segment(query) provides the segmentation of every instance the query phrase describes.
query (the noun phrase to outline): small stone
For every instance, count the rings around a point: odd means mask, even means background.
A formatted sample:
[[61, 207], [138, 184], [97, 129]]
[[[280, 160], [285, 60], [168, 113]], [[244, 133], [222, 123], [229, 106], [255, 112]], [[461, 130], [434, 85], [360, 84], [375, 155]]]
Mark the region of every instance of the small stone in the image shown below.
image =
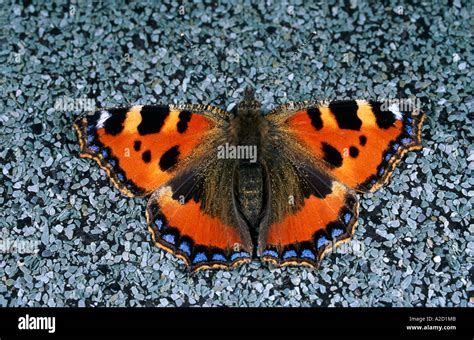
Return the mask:
[[467, 65], [467, 63], [465, 62], [463, 62], [459, 64], [458, 67], [459, 70], [462, 71], [465, 69], [466, 69]]
[[33, 185], [29, 186], [27, 188], [28, 191], [36, 193], [40, 190], [39, 189], [38, 184]]
[[257, 292], [262, 292], [263, 290], [263, 284], [262, 284], [259, 282], [258, 282], [254, 284], [254, 287]]
[[162, 88], [158, 83], [154, 88], [155, 95], [156, 94], [158, 95], [162, 93]]
[[44, 250], [41, 254], [41, 256], [47, 258], [52, 256], [52, 252], [49, 250], [48, 249]]
[[300, 284], [301, 280], [299, 277], [295, 276], [291, 278], [291, 282], [296, 286], [298, 286]]

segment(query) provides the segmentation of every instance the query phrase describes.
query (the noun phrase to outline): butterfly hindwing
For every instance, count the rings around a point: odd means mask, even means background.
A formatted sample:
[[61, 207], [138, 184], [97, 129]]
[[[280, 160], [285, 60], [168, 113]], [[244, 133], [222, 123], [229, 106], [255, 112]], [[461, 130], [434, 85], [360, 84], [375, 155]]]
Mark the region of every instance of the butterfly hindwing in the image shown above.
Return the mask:
[[238, 264], [250, 261], [252, 252], [252, 245], [247, 225], [238, 211], [233, 182], [236, 163], [231, 161], [223, 163], [216, 160], [216, 154], [211, 152], [188, 166], [154, 193], [150, 199], [147, 209], [147, 215], [148, 225], [155, 243], [160, 247], [172, 252], [185, 261], [192, 270], [215, 267], [220, 268], [232, 267]]
[[[292, 148], [291, 141], [287, 141], [279, 157], [265, 158], [265, 164], [267, 176], [267, 210], [260, 225], [259, 244], [259, 254], [263, 259], [279, 265], [296, 264], [303, 264], [317, 267], [326, 252], [336, 244], [348, 240], [352, 235], [358, 218], [358, 201], [355, 192], [337, 181], [306, 159], [298, 157], [298, 150]], [[281, 155], [294, 155], [289, 157]]]
[[[74, 125], [79, 137], [81, 152], [81, 156], [95, 159], [101, 167], [105, 169], [118, 189], [128, 196], [140, 196], [149, 194], [172, 177], [182, 160], [193, 154], [200, 141], [212, 132], [216, 125], [223, 121], [218, 115], [223, 113], [219, 110], [210, 107], [190, 105], [186, 106], [160, 105], [158, 106], [134, 106], [126, 108], [106, 109], [99, 110], [90, 115], [78, 118]], [[201, 111], [205, 114], [196, 114]]]
[[276, 109], [268, 115], [269, 119], [302, 143], [313, 157], [320, 160], [321, 165], [334, 177], [348, 186], [358, 191], [366, 192], [375, 190], [387, 182], [396, 165], [404, 154], [409, 151], [421, 148], [421, 131], [424, 115], [414, 110], [410, 112], [400, 112], [397, 108], [378, 102], [356, 101], [348, 101], [291, 103]]

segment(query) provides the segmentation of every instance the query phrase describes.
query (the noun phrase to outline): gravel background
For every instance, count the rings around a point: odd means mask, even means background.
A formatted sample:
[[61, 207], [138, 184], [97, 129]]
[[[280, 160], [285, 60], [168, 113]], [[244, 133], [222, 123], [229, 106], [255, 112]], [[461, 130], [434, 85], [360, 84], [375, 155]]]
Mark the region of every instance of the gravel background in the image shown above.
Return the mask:
[[[472, 218], [474, 151], [472, 143], [473, 81], [473, 46], [468, 1], [441, 1], [414, 5], [400, 2], [369, 6], [361, 1], [315, 5], [308, 2], [246, 4], [117, 4], [57, 1], [53, 3], [0, 1], [0, 68], [1, 72], [0, 131], [0, 227], [0, 306], [423, 306], [474, 306], [471, 268], [474, 246]], [[208, 103], [230, 109], [248, 83], [256, 85], [258, 95], [267, 109], [289, 100], [350, 98], [406, 98], [415, 94], [428, 114], [423, 133], [423, 151], [409, 154], [395, 172], [390, 185], [362, 197], [359, 224], [353, 243], [361, 250], [329, 255], [319, 271], [306, 268], [274, 268], [256, 261], [232, 271], [207, 271], [189, 276], [180, 260], [151, 245], [145, 219], [145, 199], [130, 199], [121, 195], [94, 161], [78, 158], [78, 144], [71, 123], [84, 109], [77, 100], [76, 107], [62, 108], [57, 102], [65, 98], [95, 100], [96, 106], [122, 106], [130, 103], [185, 102]], [[27, 253], [37, 247], [38, 255]]]

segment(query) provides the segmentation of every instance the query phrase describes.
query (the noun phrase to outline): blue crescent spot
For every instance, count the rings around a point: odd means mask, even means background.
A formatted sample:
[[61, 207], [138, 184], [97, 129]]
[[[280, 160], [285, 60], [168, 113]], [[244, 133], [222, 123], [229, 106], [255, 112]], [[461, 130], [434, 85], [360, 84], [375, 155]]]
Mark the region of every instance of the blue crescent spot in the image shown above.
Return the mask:
[[205, 261], [207, 261], [207, 257], [205, 253], [201, 252], [197, 253], [193, 260], [193, 263], [197, 263]]
[[87, 132], [91, 132], [94, 128], [94, 125], [90, 124], [88, 125], [87, 126]]
[[405, 131], [409, 134], [411, 135], [413, 131], [413, 128], [410, 126], [406, 126]]
[[279, 257], [278, 252], [274, 251], [276, 250], [266, 249], [268, 250], [263, 251], [262, 255], [265, 256], [270, 256], [276, 258], [278, 258]]
[[285, 252], [282, 256], [283, 259], [286, 259], [292, 257], [297, 257], [297, 255], [296, 251], [292, 250], [289, 250]]
[[94, 136], [93, 135], [89, 135], [87, 138], [87, 142], [90, 144], [93, 140], [94, 142]]
[[322, 236], [317, 240], [317, 249], [319, 249], [324, 246], [324, 245], [329, 242], [328, 241], [326, 237]]
[[311, 250], [307, 249], [306, 249], [302, 251], [301, 257], [304, 258], [309, 258], [315, 260], [315, 258], [316, 258], [314, 254]]
[[171, 234], [164, 234], [162, 237], [162, 239], [171, 244], [175, 244], [175, 235]]
[[156, 219], [155, 222], [156, 227], [157, 225], [158, 230], [161, 230], [163, 225], [163, 221], [159, 219]]
[[116, 164], [116, 161], [114, 160], [110, 160], [109, 162], [114, 168]]
[[213, 254], [212, 259], [212, 260], [216, 261], [225, 262], [227, 261], [225, 257], [221, 254], [215, 253], [217, 254]]
[[411, 118], [407, 118], [406, 120], [410, 125], [413, 121], [413, 119]]
[[392, 155], [389, 153], [385, 156], [385, 160], [388, 161], [389, 161]]
[[404, 138], [400, 141], [404, 144], [408, 144], [411, 143], [412, 139], [410, 138]]
[[331, 234], [332, 238], [335, 238], [343, 234], [345, 232], [341, 229], [338, 228], [334, 229], [333, 229]]
[[231, 261], [233, 261], [237, 259], [238, 258], [248, 258], [249, 256], [250, 255], [246, 252], [236, 252], [238, 253], [233, 253], [231, 256]]
[[381, 168], [378, 172], [379, 175], [382, 176], [384, 174], [385, 170], [384, 168]]
[[118, 173], [117, 176], [122, 182], [124, 179], [124, 175], [122, 173]]
[[109, 154], [108, 155], [108, 151], [104, 149], [103, 151], [102, 149], [102, 156], [105, 158], [107, 158]]
[[348, 213], [347, 212], [344, 216], [344, 221], [347, 225], [348, 224], [352, 217], [352, 214]]
[[397, 143], [393, 144], [392, 149], [395, 151], [397, 151], [399, 147], [399, 145], [400, 144]]
[[93, 146], [88, 147], [91, 148], [89, 149], [95, 152], [98, 152], [99, 150], [98, 146], [93, 145]]
[[190, 246], [188, 243], [189, 242], [182, 242], [179, 247], [179, 251], [180, 250], [185, 253], [186, 253], [189, 257], [191, 253]]

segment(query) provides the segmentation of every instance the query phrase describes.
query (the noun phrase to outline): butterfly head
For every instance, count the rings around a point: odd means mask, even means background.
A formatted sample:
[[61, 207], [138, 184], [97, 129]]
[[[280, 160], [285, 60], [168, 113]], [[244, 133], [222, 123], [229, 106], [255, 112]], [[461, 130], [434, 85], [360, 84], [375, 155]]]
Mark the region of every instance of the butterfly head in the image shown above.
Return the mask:
[[260, 113], [261, 105], [259, 101], [255, 99], [255, 91], [253, 87], [247, 86], [244, 91], [244, 95], [242, 101], [238, 104], [237, 111], [238, 114], [241, 115], [251, 114]]

